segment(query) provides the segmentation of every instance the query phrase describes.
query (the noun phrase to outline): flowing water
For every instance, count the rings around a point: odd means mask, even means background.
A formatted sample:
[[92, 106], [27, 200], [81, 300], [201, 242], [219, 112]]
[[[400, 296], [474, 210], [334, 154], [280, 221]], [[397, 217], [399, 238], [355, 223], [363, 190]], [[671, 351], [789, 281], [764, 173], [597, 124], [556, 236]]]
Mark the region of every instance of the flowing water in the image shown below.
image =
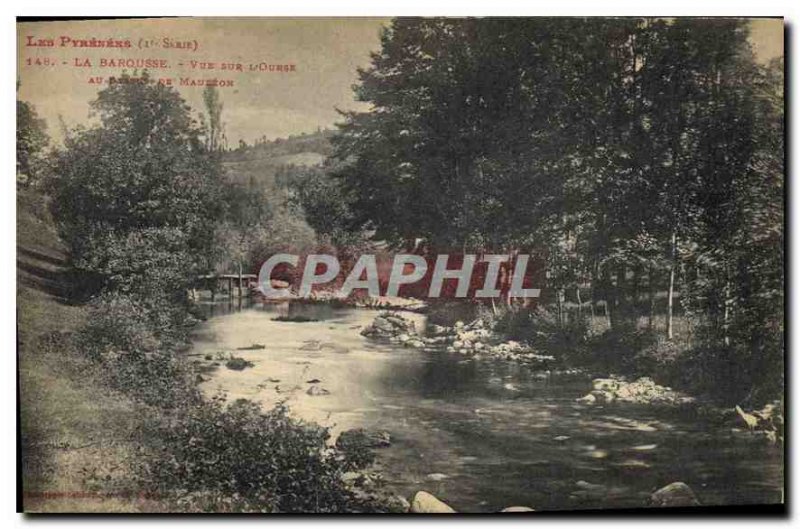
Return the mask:
[[[210, 394], [223, 390], [230, 399], [247, 398], [269, 406], [284, 400], [297, 417], [329, 426], [333, 435], [354, 427], [389, 431], [393, 444], [377, 451], [381, 473], [389, 487], [406, 496], [425, 489], [462, 512], [495, 511], [511, 505], [527, 505], [538, 510], [644, 507], [651, 492], [675, 480], [688, 483], [704, 505], [770, 503], [782, 501], [782, 449], [744, 432], [733, 432], [729, 424], [714, 424], [692, 413], [623, 404], [588, 406], [575, 401], [591, 389], [591, 381], [585, 376], [549, 376], [507, 362], [475, 361], [443, 352], [428, 352], [368, 340], [358, 333], [378, 312], [361, 309], [334, 309], [321, 305], [265, 305], [233, 311], [220, 304], [209, 307], [210, 318], [197, 331], [192, 356], [207, 365], [205, 358], [232, 353], [254, 363], [254, 367], [240, 371], [217, 367], [201, 387]], [[301, 322], [273, 321], [278, 315], [304, 314], [319, 321]], [[420, 329], [425, 327], [424, 316], [412, 315]], [[265, 344], [265, 349], [239, 350], [254, 344]], [[318, 394], [308, 394], [312, 385]]]

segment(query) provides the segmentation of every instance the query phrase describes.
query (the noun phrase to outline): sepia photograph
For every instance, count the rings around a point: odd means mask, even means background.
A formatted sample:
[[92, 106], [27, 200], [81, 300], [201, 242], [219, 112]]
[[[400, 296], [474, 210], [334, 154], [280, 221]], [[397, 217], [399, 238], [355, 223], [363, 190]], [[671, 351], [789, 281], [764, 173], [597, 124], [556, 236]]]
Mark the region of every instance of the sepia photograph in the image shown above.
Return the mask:
[[28, 513], [509, 514], [509, 518], [547, 513], [786, 513], [786, 164], [784, 26], [783, 17], [597, 16], [393, 17], [181, 17], [16, 19], [16, 247], [17, 511]]

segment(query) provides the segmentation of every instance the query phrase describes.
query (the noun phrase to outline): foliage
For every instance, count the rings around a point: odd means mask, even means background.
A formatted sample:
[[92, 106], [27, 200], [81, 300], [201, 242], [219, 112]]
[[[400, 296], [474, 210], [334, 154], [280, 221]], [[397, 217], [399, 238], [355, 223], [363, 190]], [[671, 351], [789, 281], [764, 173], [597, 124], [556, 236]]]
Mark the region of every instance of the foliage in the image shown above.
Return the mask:
[[264, 244], [265, 239], [269, 240], [273, 225], [274, 213], [267, 199], [265, 189], [253, 181], [245, 183], [228, 181], [223, 196], [225, 208], [222, 218], [218, 221], [214, 234], [215, 248], [213, 260], [218, 271], [237, 271], [241, 269], [249, 270], [260, 265], [254, 256]]
[[[85, 326], [78, 333], [77, 347], [96, 362], [111, 385], [138, 400], [155, 407], [159, 411], [146, 419], [146, 429], [142, 432], [143, 452], [134, 464], [136, 477], [145, 493], [172, 502], [179, 510], [213, 512], [372, 512], [386, 508], [379, 496], [356, 496], [341, 479], [343, 472], [362, 468], [373, 460], [368, 448], [335, 449], [327, 446], [328, 432], [324, 428], [292, 419], [283, 405], [266, 412], [253, 402], [241, 400], [228, 404], [220, 397], [210, 400], [202, 397], [194, 385], [193, 371], [184, 358], [158, 338], [151, 325], [151, 310], [138, 305], [127, 296], [107, 294], [92, 302]], [[232, 369], [242, 368], [249, 363], [240, 358], [232, 358], [225, 364]]]
[[[54, 216], [58, 219], [62, 236], [70, 246], [73, 259], [78, 267], [95, 262], [108, 263], [114, 260], [114, 255], [102, 255], [107, 248], [101, 243], [106, 234], [115, 241], [126, 241], [130, 232], [167, 229], [173, 242], [181, 239], [185, 248], [182, 254], [190, 259], [183, 264], [187, 270], [207, 256], [211, 247], [214, 219], [217, 215], [220, 191], [219, 168], [217, 162], [205, 153], [199, 136], [200, 131], [191, 118], [189, 109], [174, 89], [155, 83], [117, 83], [100, 92], [92, 107], [100, 115], [100, 125], [90, 129], [73, 131], [65, 141], [65, 149], [57, 156], [54, 176], [50, 183]], [[105, 275], [97, 275], [104, 283], [111, 279]]]
[[38, 179], [46, 161], [43, 155], [49, 141], [44, 120], [39, 117], [34, 107], [28, 102], [17, 100], [17, 105], [16, 121], [17, 125], [16, 138], [16, 166], [17, 178], [28, 184]]
[[[89, 130], [78, 130], [68, 137], [65, 150], [57, 155], [55, 176], [50, 184], [54, 197], [53, 212], [71, 249], [74, 266], [96, 285], [82, 294], [93, 295], [85, 322], [76, 335], [75, 343], [111, 386], [150, 407], [145, 430], [141, 432], [142, 452], [133, 464], [142, 491], [172, 502], [176, 509], [191, 511], [350, 512], [382, 510], [383, 501], [372, 495], [359, 496], [341, 479], [343, 471], [359, 467], [365, 457], [357, 452], [347, 453], [326, 446], [327, 430], [291, 419], [283, 405], [265, 413], [253, 402], [238, 401], [228, 405], [220, 399], [206, 400], [196, 386], [196, 371], [181, 353], [186, 344], [188, 328], [195, 322], [187, 311], [186, 290], [199, 272], [217, 257], [211, 250], [219, 217], [238, 235], [239, 251], [254, 223], [267, 230], [269, 214], [262, 196], [252, 188], [232, 186], [222, 194], [219, 161], [204, 148], [200, 131], [177, 92], [154, 83], [120, 83], [100, 92], [94, 106], [101, 116], [101, 124]], [[239, 370], [250, 363], [232, 356], [226, 365]]]
[[179, 407], [190, 401], [198, 399], [199, 395], [191, 384], [191, 371], [173, 349], [159, 339], [159, 332], [153, 326], [153, 308], [146, 309], [127, 296], [110, 293], [97, 298], [90, 305], [87, 319], [77, 336], [78, 349], [95, 361], [102, 370], [110, 385], [145, 403], [167, 408]]
[[300, 210], [305, 219], [318, 235], [327, 238], [336, 246], [345, 246], [357, 243], [361, 237], [358, 228], [354, 223], [354, 217], [350, 207], [351, 199], [343, 188], [334, 180], [330, 177], [329, 170], [324, 167], [315, 166], [298, 169], [289, 181], [288, 187], [291, 194], [289, 201], [290, 205]]
[[211, 85], [207, 85], [203, 91], [203, 100], [208, 116], [206, 140], [206, 147], [208, 151], [215, 152], [224, 146], [225, 135], [224, 132], [224, 125], [222, 121], [223, 104], [220, 99], [219, 92], [215, 86]]
[[264, 413], [258, 405], [246, 400], [238, 400], [228, 405], [220, 398], [195, 406], [150, 425], [153, 437], [160, 440], [160, 444], [148, 458], [142, 460], [141, 472], [143, 487], [155, 495], [172, 497], [183, 510], [209, 512], [361, 512], [378, 507], [367, 500], [357, 498], [344, 484], [341, 478], [343, 472], [354, 466], [348, 454], [325, 445], [329, 435], [326, 429], [292, 419], [283, 405]]
[[[546, 260], [548, 279], [542, 302], [557, 306], [557, 325], [564, 327], [577, 320], [564, 314], [568, 300], [583, 318], [583, 292], [589, 294], [592, 309], [602, 299], [610, 327], [625, 346], [644, 314], [652, 327], [658, 309], [666, 313], [666, 339], [673, 339], [673, 299], [679, 291], [682, 306], [710, 354], [740, 368], [738, 382], [750, 396], [756, 388], [781, 387], [783, 347], [783, 69], [781, 61], [766, 66], [756, 63], [748, 43], [748, 21], [729, 19], [430, 19], [396, 19], [382, 36], [381, 50], [373, 54], [370, 66], [360, 71], [356, 95], [374, 110], [348, 113], [335, 138], [330, 172], [340, 184], [354, 224], [373, 230], [376, 239], [404, 247], [420, 240], [433, 247], [534, 253]], [[657, 293], [667, 291], [667, 302], [658, 308]]]

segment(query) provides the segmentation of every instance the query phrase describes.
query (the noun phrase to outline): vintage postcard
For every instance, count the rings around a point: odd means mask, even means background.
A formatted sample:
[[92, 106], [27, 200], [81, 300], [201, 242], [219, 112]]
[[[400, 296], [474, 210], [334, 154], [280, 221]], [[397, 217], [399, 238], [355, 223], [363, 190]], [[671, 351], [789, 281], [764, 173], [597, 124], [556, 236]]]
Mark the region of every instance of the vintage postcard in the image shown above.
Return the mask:
[[757, 506], [765, 512], [784, 511], [785, 264], [784, 21], [780, 18], [444, 17], [440, 18], [175, 18], [18, 20], [16, 109], [17, 295], [20, 479], [19, 508], [28, 513], [528, 513], [597, 510], [654, 514]]

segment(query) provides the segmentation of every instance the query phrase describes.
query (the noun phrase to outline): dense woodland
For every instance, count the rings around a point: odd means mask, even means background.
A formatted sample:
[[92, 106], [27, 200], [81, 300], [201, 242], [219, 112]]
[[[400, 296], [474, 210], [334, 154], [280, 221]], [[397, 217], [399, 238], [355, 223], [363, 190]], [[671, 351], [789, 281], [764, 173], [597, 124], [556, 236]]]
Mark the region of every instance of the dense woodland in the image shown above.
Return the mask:
[[[372, 112], [348, 114], [333, 142], [335, 149], [321, 178], [319, 169], [311, 171], [298, 196], [307, 202], [308, 220], [320, 232], [366, 228], [377, 239], [404, 248], [420, 238], [433, 247], [505, 253], [523, 250], [546, 258], [549, 277], [542, 302], [555, 311], [559, 323], [583, 333], [573, 321], [600, 314], [611, 331], [628, 334], [645, 326], [658, 340], [679, 341], [697, 357], [697, 378], [720, 383], [737, 398], [751, 398], [758, 387], [770, 386], [773, 393], [783, 386], [783, 248], [784, 158], [783, 63], [778, 59], [765, 66], [756, 62], [749, 44], [747, 22], [732, 20], [529, 20], [397, 20], [383, 35], [381, 51], [372, 55], [372, 66], [361, 71], [357, 99], [372, 104]], [[683, 337], [676, 330], [676, 314], [682, 315]]]

